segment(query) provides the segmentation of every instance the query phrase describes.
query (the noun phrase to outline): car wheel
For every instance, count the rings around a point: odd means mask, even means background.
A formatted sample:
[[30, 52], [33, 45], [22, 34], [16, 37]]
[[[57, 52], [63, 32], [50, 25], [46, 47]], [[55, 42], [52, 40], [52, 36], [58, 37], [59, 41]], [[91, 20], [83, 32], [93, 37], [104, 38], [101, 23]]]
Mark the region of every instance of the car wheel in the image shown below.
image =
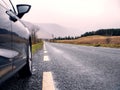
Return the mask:
[[28, 49], [27, 62], [25, 66], [19, 71], [19, 76], [21, 77], [25, 77], [33, 75], [32, 74], [32, 58], [31, 47], [29, 45]]

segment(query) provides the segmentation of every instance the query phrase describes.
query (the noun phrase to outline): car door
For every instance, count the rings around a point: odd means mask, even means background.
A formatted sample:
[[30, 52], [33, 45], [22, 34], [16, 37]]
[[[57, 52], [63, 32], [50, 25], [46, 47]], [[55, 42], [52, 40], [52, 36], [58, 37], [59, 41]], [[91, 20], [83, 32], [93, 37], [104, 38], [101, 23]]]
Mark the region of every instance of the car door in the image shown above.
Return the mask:
[[13, 36], [12, 40], [13, 46], [13, 50], [19, 53], [15, 59], [14, 60], [14, 64], [16, 67], [17, 68], [18, 68], [26, 64], [27, 57], [27, 53], [29, 38], [29, 33], [26, 27], [21, 23], [19, 19], [15, 22], [12, 22], [12, 32], [14, 32], [14, 34], [12, 34], [12, 38]]
[[12, 63], [12, 68], [14, 73], [15, 72], [22, 68], [26, 63], [27, 57], [27, 53], [29, 38], [29, 32], [20, 19], [17, 17], [15, 12], [13, 12], [15, 11], [11, 9], [14, 8], [12, 6], [12, 2], [9, 2], [9, 0], [5, 1], [7, 0], [1, 0], [4, 1], [5, 5], [7, 5], [10, 9], [6, 9], [6, 11], [5, 11], [9, 17], [8, 19], [10, 20], [10, 36], [11, 34], [10, 38], [11, 37], [10, 41], [11, 45], [11, 49], [10, 53], [11, 55], [10, 59]]
[[[18, 17], [16, 13], [10, 10], [8, 11], [7, 12], [10, 17], [11, 22], [12, 21], [11, 27], [12, 35], [11, 33], [12, 37], [11, 35], [12, 39], [12, 50], [15, 52], [17, 52], [13, 54], [14, 57], [14, 54], [15, 54], [15, 57], [13, 59], [13, 64], [15, 71], [17, 71], [21, 69], [27, 62], [28, 54], [29, 40], [30, 33], [23, 22]], [[13, 4], [13, 2], [11, 2], [11, 7]], [[16, 6], [15, 4], [14, 9]]]
[[13, 65], [12, 61], [13, 53], [15, 53], [12, 49], [12, 41], [11, 43], [12, 39], [11, 24], [11, 20], [10, 22], [9, 17], [6, 12], [6, 11], [10, 9], [8, 5], [10, 4], [7, 3], [8, 0], [5, 0], [6, 1], [5, 3], [4, 0], [3, 0], [0, 0], [0, 82], [4, 79], [3, 77], [7, 75], [8, 75], [8, 73], [12, 72], [13, 68], [12, 63]]

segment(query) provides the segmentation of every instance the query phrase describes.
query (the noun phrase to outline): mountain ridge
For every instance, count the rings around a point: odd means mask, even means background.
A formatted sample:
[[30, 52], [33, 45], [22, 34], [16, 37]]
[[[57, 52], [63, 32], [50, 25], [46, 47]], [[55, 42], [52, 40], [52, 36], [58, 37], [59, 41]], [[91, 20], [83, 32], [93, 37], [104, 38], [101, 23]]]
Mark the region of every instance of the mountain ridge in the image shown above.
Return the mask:
[[76, 36], [78, 34], [75, 29], [65, 27], [61, 25], [53, 23], [37, 23], [35, 24], [28, 22], [25, 21], [25, 25], [28, 27], [31, 32], [33, 31], [31, 30], [38, 30], [37, 33], [38, 38], [50, 38], [57, 37], [62, 36], [60, 37], [71, 36]]

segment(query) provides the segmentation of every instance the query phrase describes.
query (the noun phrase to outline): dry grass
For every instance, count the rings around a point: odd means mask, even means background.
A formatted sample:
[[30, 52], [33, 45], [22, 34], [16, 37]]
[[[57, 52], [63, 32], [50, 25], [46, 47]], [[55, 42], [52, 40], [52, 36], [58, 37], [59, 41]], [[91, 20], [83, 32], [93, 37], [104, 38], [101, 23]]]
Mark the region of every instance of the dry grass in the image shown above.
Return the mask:
[[88, 45], [97, 46], [111, 47], [116, 47], [116, 48], [120, 47], [120, 36], [100, 36], [94, 35], [96, 36], [90, 36], [84, 37], [74, 40], [58, 40], [55, 42], [62, 43], [76, 44]]

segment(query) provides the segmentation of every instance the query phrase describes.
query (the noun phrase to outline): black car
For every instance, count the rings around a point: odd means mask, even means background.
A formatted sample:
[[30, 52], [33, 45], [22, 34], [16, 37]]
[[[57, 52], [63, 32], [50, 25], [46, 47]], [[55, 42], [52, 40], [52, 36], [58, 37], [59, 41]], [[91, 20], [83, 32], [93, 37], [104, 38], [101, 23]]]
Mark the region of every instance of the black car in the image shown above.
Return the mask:
[[22, 4], [16, 5], [17, 9], [17, 12], [13, 5], [11, 0], [0, 0], [0, 84], [7, 79], [13, 75], [17, 72], [19, 73], [19, 76], [23, 77], [30, 76], [32, 74], [31, 70], [32, 68], [31, 63], [32, 59], [31, 50], [31, 36], [29, 31], [26, 27], [24, 23], [19, 19], [23, 17], [22, 16], [30, 10], [31, 6], [26, 4]]

